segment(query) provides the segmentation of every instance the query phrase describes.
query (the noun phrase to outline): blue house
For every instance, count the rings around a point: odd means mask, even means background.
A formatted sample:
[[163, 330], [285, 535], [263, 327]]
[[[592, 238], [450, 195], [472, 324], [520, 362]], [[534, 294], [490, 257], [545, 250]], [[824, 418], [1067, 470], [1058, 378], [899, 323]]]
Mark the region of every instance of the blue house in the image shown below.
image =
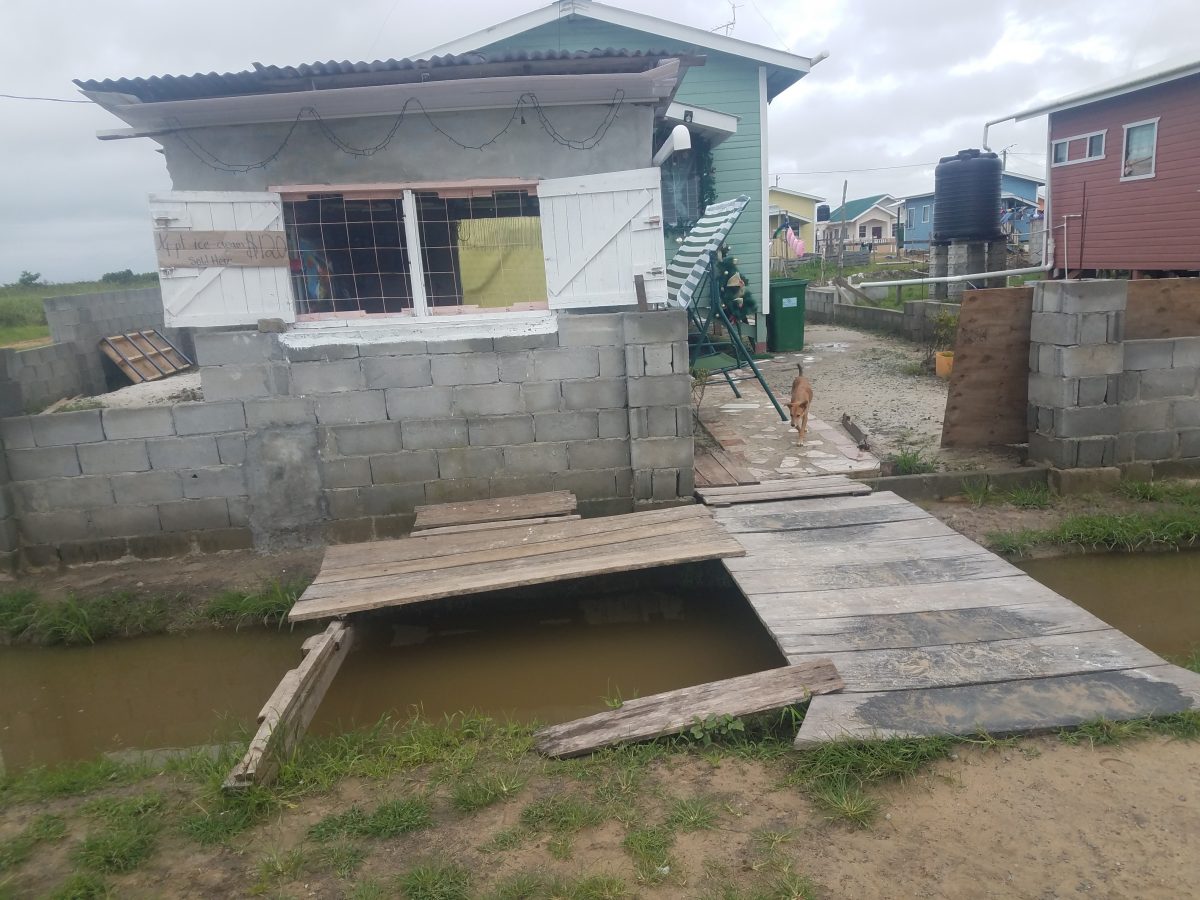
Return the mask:
[[[663, 166], [663, 205], [668, 261], [677, 248], [676, 239], [699, 217], [706, 202], [748, 195], [751, 201], [727, 240], [762, 310], [768, 313], [768, 269], [765, 253], [770, 243], [767, 152], [768, 103], [803, 77], [820, 58], [810, 59], [716, 33], [588, 0], [560, 0], [552, 4], [418, 54], [424, 58], [482, 52], [590, 51], [596, 48], [675, 52], [692, 59], [665, 117], [665, 125], [685, 124], [693, 134], [693, 147], [703, 150], [675, 156]], [[765, 341], [765, 321], [759, 316], [757, 341]], [[693, 167], [680, 172], [679, 165]]]
[[928, 250], [931, 238], [933, 225], [934, 195], [932, 191], [900, 198], [902, 202], [900, 216], [903, 229], [903, 250]]
[[[1010, 236], [1010, 242], [1025, 243], [1029, 238], [1031, 224], [1038, 218], [1038, 189], [1046, 183], [1043, 179], [1005, 170], [1001, 180], [1001, 226], [1005, 233]], [[902, 198], [901, 219], [903, 226], [903, 248], [910, 250], [928, 250], [932, 234], [935, 204], [933, 191], [931, 191]]]

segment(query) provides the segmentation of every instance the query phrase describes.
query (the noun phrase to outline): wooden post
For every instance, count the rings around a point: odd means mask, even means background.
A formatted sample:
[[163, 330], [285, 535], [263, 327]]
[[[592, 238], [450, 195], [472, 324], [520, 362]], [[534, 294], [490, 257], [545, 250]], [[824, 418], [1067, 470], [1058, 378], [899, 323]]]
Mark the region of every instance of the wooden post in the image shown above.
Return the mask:
[[635, 291], [637, 299], [637, 306], [639, 311], [648, 311], [647, 297], [643, 275], [638, 274], [634, 276], [635, 286]]

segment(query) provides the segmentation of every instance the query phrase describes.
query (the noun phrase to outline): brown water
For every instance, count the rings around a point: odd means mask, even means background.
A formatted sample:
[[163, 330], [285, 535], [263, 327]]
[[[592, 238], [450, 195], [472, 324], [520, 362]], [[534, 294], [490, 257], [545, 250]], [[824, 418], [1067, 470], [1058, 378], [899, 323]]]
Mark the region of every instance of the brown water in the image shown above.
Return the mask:
[[[605, 709], [604, 697], [629, 698], [774, 667], [784, 662], [744, 599], [727, 583], [675, 588], [660, 581], [632, 589], [598, 581], [586, 592], [564, 585], [534, 597], [495, 597], [366, 618], [356, 630], [361, 636], [333, 684], [311, 728], [319, 733], [370, 724], [386, 714], [405, 716], [416, 706], [432, 717], [467, 709], [522, 721], [556, 722]], [[320, 625], [300, 629], [211, 632], [111, 641], [87, 648], [0, 648], [0, 762], [13, 771], [30, 765], [93, 757], [102, 752], [188, 746], [221, 741], [252, 720], [284, 672], [298, 663], [300, 643]]]
[[1159, 654], [1170, 657], [1184, 656], [1200, 645], [1200, 551], [1173, 553], [1138, 553], [1071, 556], [1028, 561], [1019, 565], [1031, 576]]

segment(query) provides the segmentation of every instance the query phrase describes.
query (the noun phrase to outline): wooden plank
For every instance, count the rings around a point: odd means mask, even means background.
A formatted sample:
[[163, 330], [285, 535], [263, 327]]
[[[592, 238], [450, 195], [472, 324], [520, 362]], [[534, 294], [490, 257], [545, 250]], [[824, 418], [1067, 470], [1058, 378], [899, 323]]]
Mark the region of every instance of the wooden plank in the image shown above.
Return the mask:
[[765, 482], [754, 485], [746, 485], [735, 488], [702, 488], [695, 492], [706, 505], [716, 507], [726, 507], [738, 504], [750, 504], [793, 499], [867, 495], [873, 492], [869, 486], [838, 476], [830, 476], [825, 478], [811, 478], [797, 479], [793, 482]]
[[697, 450], [694, 461], [694, 468], [697, 478], [696, 484], [698, 487], [727, 485], [736, 485], [734, 477], [719, 464], [708, 451]]
[[713, 448], [711, 453], [715, 461], [726, 470], [736, 485], [750, 485], [758, 483], [758, 480], [742, 462], [724, 450]]
[[816, 565], [823, 566], [833, 563], [866, 560], [876, 563], [909, 560], [928, 560], [978, 555], [982, 548], [962, 535], [954, 534], [931, 537], [873, 543], [865, 542], [837, 542], [810, 548], [797, 548], [790, 540], [792, 532], [784, 533], [755, 533], [739, 535], [738, 540], [748, 552], [745, 557], [727, 562], [726, 566], [735, 576], [744, 572], [767, 570], [796, 570], [803, 571]]
[[343, 622], [334, 622], [322, 633], [306, 640], [301, 650], [306, 654], [300, 665], [286, 673], [258, 716], [259, 729], [251, 741], [246, 754], [230, 772], [224, 783], [225, 790], [243, 790], [252, 786], [269, 783], [277, 775], [279, 758], [291, 750], [309, 725], [327, 690], [349, 651], [353, 641], [353, 630]]
[[[784, 623], [772, 622], [771, 632], [786, 656], [864, 650], [910, 648], [960, 643], [972, 643], [1059, 634], [1070, 634], [1109, 629], [1110, 625], [1061, 597], [1046, 601], [999, 606], [981, 605], [956, 609], [812, 619], [794, 618]], [[990, 596], [976, 593], [976, 603], [990, 601]]]
[[286, 238], [284, 231], [259, 231], [155, 229], [155, 241], [157, 258], [160, 268], [259, 267], [283, 267], [289, 265]]
[[613, 545], [606, 550], [590, 549], [541, 557], [536, 565], [520, 559], [459, 569], [453, 579], [441, 579], [428, 572], [376, 579], [372, 586], [353, 592], [339, 592], [334, 584], [334, 595], [310, 599], [308, 590], [292, 609], [288, 619], [295, 621], [336, 616], [378, 608], [404, 605], [458, 595], [500, 590], [572, 578], [584, 577], [740, 555], [746, 551], [734, 540], [714, 530], [711, 534], [697, 532], [685, 542], [672, 535], [640, 543]]
[[501, 529], [475, 535], [460, 535], [451, 540], [420, 535], [400, 539], [359, 544], [335, 545], [327, 549], [321, 572], [373, 563], [456, 555], [463, 552], [562, 540], [577, 536], [622, 530], [637, 525], [685, 521], [694, 518], [712, 518], [712, 512], [699, 504], [664, 509], [575, 521], [556, 522], [530, 527], [523, 531], [518, 528]]
[[542, 729], [535, 734], [535, 747], [540, 753], [559, 758], [577, 756], [604, 747], [677, 733], [699, 720], [715, 716], [740, 716], [761, 713], [804, 701], [813, 695], [840, 690], [842, 683], [835, 668], [825, 661], [813, 660], [802, 666], [789, 666], [626, 701], [617, 709]]
[[519, 561], [523, 564], [536, 564], [540, 558], [589, 549], [602, 553], [620, 552], [623, 547], [642, 545], [664, 537], [689, 540], [693, 537], [725, 536], [718, 525], [704, 518], [692, 518], [677, 523], [637, 525], [621, 530], [564, 538], [557, 541], [511, 545], [489, 550], [464, 551], [446, 556], [377, 563], [319, 573], [306, 597], [328, 596], [333, 593], [356, 589], [358, 584], [381, 578], [437, 571], [439, 578], [453, 578], [460, 569], [482, 565]]
[[785, 531], [768, 530], [740, 532], [739, 541], [754, 536], [762, 535], [778, 536], [787, 540], [793, 552], [800, 553], [816, 552], [818, 548], [838, 546], [844, 542], [852, 542], [874, 544], [897, 540], [907, 540], [926, 537], [944, 537], [959, 533], [932, 516], [923, 518], [818, 529], [796, 529]]
[[[918, 648], [869, 650], [823, 654], [832, 660], [845, 681], [847, 690], [857, 692], [884, 691], [940, 687], [1133, 668], [1163, 664], [1162, 659], [1120, 632], [1110, 628], [1078, 634], [1053, 635], [978, 643], [964, 643]], [[806, 655], [789, 656], [790, 662], [803, 662], [813, 658]]]
[[425, 536], [440, 534], [458, 534], [494, 530], [499, 528], [524, 527], [558, 522], [579, 520], [581, 515], [571, 515], [512, 520], [436, 527], [423, 529], [420, 535]]
[[735, 507], [727, 509], [714, 510], [714, 516], [720, 520], [751, 517], [782, 512], [816, 511], [825, 512], [896, 505], [918, 508], [907, 500], [889, 491], [881, 491], [861, 496], [801, 499], [749, 506], [742, 508]]
[[433, 527], [568, 515], [577, 512], [577, 503], [575, 495], [568, 491], [552, 491], [504, 498], [493, 498], [473, 501], [416, 506], [414, 532]]
[[757, 594], [816, 591], [852, 587], [869, 587], [881, 585], [919, 585], [975, 579], [984, 579], [1019, 574], [1019, 570], [981, 548], [977, 555], [944, 559], [895, 561], [880, 563], [867, 562], [819, 565], [801, 570], [754, 571], [734, 574], [735, 580], [741, 589], [753, 602]]
[[1200, 708], [1200, 675], [1173, 665], [1156, 665], [1112, 671], [929, 689], [842, 694], [813, 697], [795, 743], [799, 749], [834, 740], [856, 740], [948, 734], [965, 735], [982, 731], [995, 736], [1029, 733], [1075, 726], [1100, 719], [1119, 721]]
[[714, 487], [704, 492], [704, 498], [720, 498], [745, 496], [760, 492], [765, 492], [780, 489], [798, 488], [806, 486], [818, 486], [824, 484], [858, 484], [843, 475], [819, 475], [785, 479], [778, 479], [767, 481], [761, 481], [755, 484]]

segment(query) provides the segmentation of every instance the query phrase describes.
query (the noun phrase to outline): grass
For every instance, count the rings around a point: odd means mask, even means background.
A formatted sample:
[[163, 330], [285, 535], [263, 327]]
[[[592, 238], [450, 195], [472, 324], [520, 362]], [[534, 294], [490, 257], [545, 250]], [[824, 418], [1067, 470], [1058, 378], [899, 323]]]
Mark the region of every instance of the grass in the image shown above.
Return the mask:
[[104, 638], [152, 633], [164, 630], [169, 619], [169, 602], [163, 597], [144, 597], [129, 593], [107, 594], [85, 600], [75, 596], [52, 600], [41, 598], [36, 592], [24, 590], [0, 594], [0, 634], [10, 640], [49, 645], [58, 644], [93, 644]]
[[465, 869], [455, 864], [446, 862], [430, 862], [415, 866], [397, 880], [397, 884], [406, 900], [467, 900], [471, 895], [471, 876]]
[[525, 780], [517, 776], [492, 773], [476, 778], [469, 778], [457, 781], [452, 789], [452, 800], [454, 807], [463, 812], [473, 812], [514, 796], [524, 787]]
[[255, 593], [228, 591], [222, 593], [208, 603], [204, 611], [205, 618], [216, 624], [232, 624], [238, 627], [249, 624], [282, 625], [289, 610], [307, 586], [307, 582], [297, 581], [288, 582], [270, 581]]
[[327, 841], [337, 837], [355, 837], [390, 838], [429, 827], [432, 823], [431, 809], [427, 801], [415, 797], [385, 802], [368, 814], [355, 805], [343, 813], [327, 816], [309, 828], [309, 836], [319, 841]]
[[670, 809], [666, 824], [673, 829], [688, 832], [715, 828], [718, 817], [718, 805], [715, 798], [706, 796], [697, 796], [689, 798], [682, 798], [675, 800]]
[[154, 792], [121, 799], [104, 798], [85, 805], [84, 812], [97, 824], [74, 850], [74, 858], [83, 868], [99, 873], [125, 873], [137, 868], [151, 856], [156, 848], [164, 806], [163, 798]]
[[986, 477], [973, 479], [964, 479], [961, 483], [963, 493], [974, 507], [979, 508], [987, 504], [992, 498], [991, 488]]
[[925, 457], [922, 451], [913, 449], [898, 451], [888, 456], [886, 461], [890, 463], [895, 475], [927, 474], [935, 471], [936, 467], [933, 462]]
[[658, 884], [665, 880], [677, 868], [670, 853], [675, 841], [675, 834], [670, 828], [662, 826], [642, 826], [630, 828], [621, 844], [633, 861], [638, 881], [647, 884]]
[[1028, 486], [1015, 488], [1003, 495], [1004, 501], [1013, 506], [1022, 509], [1046, 509], [1052, 507], [1054, 500], [1053, 495], [1045, 484], [1034, 484]]
[[1144, 481], [1126, 480], [1118, 484], [1117, 493], [1128, 499], [1143, 502], [1173, 503], [1193, 507], [1200, 507], [1200, 485], [1177, 481], [1168, 480], [1148, 482]]
[[1107, 514], [1088, 514], [1072, 516], [1052, 528], [994, 532], [987, 536], [989, 546], [998, 552], [1016, 556], [1025, 555], [1038, 546], [1074, 546], [1089, 550], [1123, 551], [1128, 552], [1152, 549], [1181, 549], [1196, 546], [1200, 541], [1200, 509], [1183, 508], [1149, 513]]
[[324, 846], [319, 850], [314, 861], [317, 867], [323, 870], [331, 872], [341, 878], [349, 878], [360, 868], [367, 855], [366, 849], [358, 844], [350, 842], [339, 842]]
[[556, 878], [540, 873], [521, 872], [503, 879], [487, 897], [491, 900], [620, 900], [633, 896], [628, 887], [622, 880], [614, 876], [600, 874], [586, 875], [573, 879]]
[[38, 845], [58, 841], [66, 834], [66, 823], [59, 815], [43, 814], [37, 816], [15, 836], [0, 842], [0, 873], [20, 865], [27, 860]]
[[15, 284], [0, 286], [0, 347], [49, 336], [49, 329], [47, 325], [42, 302], [44, 298], [94, 293], [112, 290], [155, 286], [158, 281], [156, 273], [146, 273], [121, 282], [90, 281], [55, 284], [39, 284], [26, 286]]
[[578, 796], [571, 794], [557, 794], [541, 798], [532, 802], [523, 809], [520, 816], [521, 825], [534, 832], [548, 832], [554, 834], [569, 834], [585, 828], [600, 824], [605, 819], [603, 811], [600, 807]]
[[100, 876], [88, 873], [76, 873], [69, 877], [57, 888], [48, 895], [46, 900], [103, 900], [119, 896]]
[[0, 779], [0, 808], [20, 802], [42, 802], [58, 798], [85, 795], [103, 788], [132, 783], [148, 776], [152, 772], [148, 767], [140, 764], [119, 763], [102, 758], [49, 767], [35, 767]]

